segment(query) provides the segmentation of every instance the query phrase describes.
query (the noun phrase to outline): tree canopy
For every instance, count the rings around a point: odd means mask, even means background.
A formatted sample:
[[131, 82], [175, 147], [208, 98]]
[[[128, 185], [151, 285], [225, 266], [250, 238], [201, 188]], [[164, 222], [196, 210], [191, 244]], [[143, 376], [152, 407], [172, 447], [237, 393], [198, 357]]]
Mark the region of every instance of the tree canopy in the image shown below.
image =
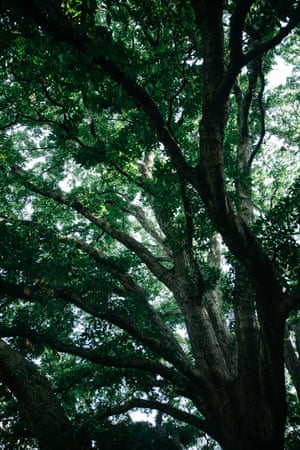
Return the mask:
[[[203, 436], [218, 442], [224, 450], [291, 449], [299, 445], [300, 348], [299, 161], [299, 42], [300, 2], [296, 1], [228, 0], [171, 0], [99, 0], [1, 1], [0, 99], [0, 236], [0, 358], [1, 448], [81, 449], [98, 448], [186, 448]], [[285, 82], [271, 87], [267, 78], [279, 59], [291, 69]], [[156, 411], [155, 425], [133, 423], [128, 413], [135, 410]]]

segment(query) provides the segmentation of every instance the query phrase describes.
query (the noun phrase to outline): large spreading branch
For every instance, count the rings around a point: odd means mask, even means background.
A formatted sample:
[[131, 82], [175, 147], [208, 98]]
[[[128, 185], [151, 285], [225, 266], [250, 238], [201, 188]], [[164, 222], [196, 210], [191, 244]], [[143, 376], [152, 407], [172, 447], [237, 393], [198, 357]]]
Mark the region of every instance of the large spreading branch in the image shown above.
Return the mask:
[[178, 420], [188, 424], [194, 426], [199, 429], [206, 433], [210, 434], [210, 429], [209, 425], [207, 421], [190, 413], [188, 413], [175, 407], [168, 403], [164, 403], [154, 400], [138, 399], [136, 398], [116, 407], [101, 412], [96, 414], [96, 417], [100, 420], [113, 415], [118, 415], [126, 412], [135, 408], [141, 408], [154, 409], [162, 412]]
[[80, 435], [80, 432], [76, 432], [74, 427], [67, 417], [63, 409], [56, 398], [47, 379], [39, 373], [37, 369], [19, 353], [0, 339], [0, 378], [18, 399], [25, 409], [31, 425], [38, 439], [41, 450], [50, 450], [54, 448], [70, 450], [79, 450], [92, 448], [87, 440]]
[[180, 358], [187, 359], [177, 340], [171, 330], [161, 318], [148, 301], [147, 294], [143, 288], [135, 282], [133, 278], [123, 269], [111, 260], [107, 259], [103, 253], [96, 247], [86, 243], [86, 242], [78, 239], [61, 237], [60, 240], [63, 242], [71, 243], [86, 253], [97, 263], [105, 267], [107, 271], [113, 275], [123, 286], [126, 292], [136, 297], [145, 305], [149, 315], [149, 319], [151, 322], [151, 330], [153, 325], [154, 329], [158, 332], [161, 337], [161, 342], [165, 342], [168, 347], [176, 348], [176, 353], [182, 357]]
[[[50, 409], [54, 407], [58, 410], [57, 418], [63, 416], [52, 392], [36, 369], [28, 363], [19, 355], [2, 341], [0, 343], [0, 374], [18, 397], [24, 399], [26, 410], [29, 414], [31, 419], [36, 421], [34, 427], [42, 437], [42, 430], [38, 428], [43, 426], [43, 420], [46, 419], [44, 413], [48, 411], [44, 409], [48, 404]], [[106, 355], [101, 354], [99, 350], [96, 351], [62, 343], [46, 335], [42, 335], [32, 330], [20, 327], [10, 328], [0, 327], [0, 336], [12, 336], [25, 337], [38, 342], [47, 344], [54, 350], [78, 356], [93, 363], [111, 367], [126, 368], [136, 369], [161, 376], [182, 388], [186, 384], [185, 380], [180, 378], [173, 369], [169, 369], [161, 364], [143, 358], [131, 357], [112, 358]], [[138, 407], [143, 408], [156, 409], [165, 413], [172, 417], [194, 426], [205, 432], [210, 432], [209, 427], [207, 422], [203, 419], [174, 407], [170, 404], [158, 402], [154, 400], [136, 399], [132, 399], [126, 403], [97, 414], [99, 420], [113, 415], [120, 414]], [[19, 390], [22, 389], [20, 377], [12, 377], [12, 369], [16, 363], [31, 373], [32, 383], [24, 389], [24, 393], [20, 395]], [[35, 395], [40, 391], [41, 397], [36, 410], [32, 407], [30, 401], [28, 404], [27, 396], [33, 395], [30, 390], [35, 389]], [[41, 414], [39, 407], [43, 408], [44, 414], [41, 415], [44, 419], [37, 418], [36, 414]], [[66, 436], [61, 436], [61, 430], [57, 430], [59, 433], [57, 437], [57, 442]], [[23, 383], [27, 382], [26, 372], [23, 369]], [[36, 382], [41, 385], [37, 393]], [[62, 426], [58, 421], [53, 426]], [[44, 405], [44, 398], [47, 398], [48, 403]], [[7, 382], [7, 375], [11, 377], [9, 382]], [[67, 422], [63, 425], [66, 429]], [[40, 447], [48, 450], [48, 447]], [[76, 445], [71, 448], [77, 448]], [[65, 446], [66, 449], [71, 447]]]
[[0, 293], [8, 295], [14, 298], [21, 298], [34, 301], [36, 293], [53, 298], [60, 298], [76, 306], [88, 314], [112, 324], [123, 330], [136, 340], [167, 361], [172, 364], [176, 371], [191, 380], [200, 382], [204, 377], [200, 367], [195, 373], [188, 359], [172, 335], [166, 333], [159, 336], [151, 336], [147, 330], [141, 330], [136, 327], [129, 318], [126, 318], [115, 312], [110, 310], [103, 311], [96, 305], [90, 303], [70, 289], [62, 287], [60, 288], [48, 288], [44, 285], [28, 286], [22, 286], [17, 284], [9, 283], [0, 278]]
[[149, 373], [154, 375], [158, 375], [173, 383], [184, 385], [184, 380], [174, 369], [166, 367], [162, 364], [143, 357], [134, 356], [124, 357], [109, 357], [106, 350], [104, 352], [99, 349], [89, 349], [77, 345], [73, 345], [62, 342], [58, 338], [44, 332], [40, 332], [23, 325], [19, 325], [10, 327], [0, 326], [0, 337], [17, 337], [29, 339], [33, 347], [37, 344], [43, 344], [58, 352], [77, 356], [82, 359], [98, 365], [110, 367], [130, 369], [135, 369], [140, 371]]
[[106, 220], [102, 217], [99, 216], [77, 199], [71, 198], [60, 191], [43, 186], [38, 186], [38, 184], [30, 181], [28, 175], [25, 170], [19, 167], [14, 167], [12, 170], [18, 177], [21, 182], [30, 190], [44, 197], [49, 198], [60, 204], [65, 205], [81, 214], [100, 229], [121, 243], [136, 255], [149, 269], [157, 278], [169, 288], [172, 288], [171, 283], [172, 276], [171, 271], [162, 266], [154, 255], [141, 243], [121, 230], [113, 226]]

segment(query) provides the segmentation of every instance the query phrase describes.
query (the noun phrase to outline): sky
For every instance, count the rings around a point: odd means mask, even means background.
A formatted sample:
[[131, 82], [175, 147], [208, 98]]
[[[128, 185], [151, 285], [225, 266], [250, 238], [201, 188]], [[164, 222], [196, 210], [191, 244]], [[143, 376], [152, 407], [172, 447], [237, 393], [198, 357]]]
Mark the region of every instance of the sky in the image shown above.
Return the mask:
[[274, 88], [281, 84], [285, 83], [287, 77], [290, 76], [293, 68], [293, 65], [287, 63], [279, 56], [277, 57], [276, 58], [276, 62], [274, 66], [272, 71], [268, 74], [267, 79], [269, 85], [270, 83], [269, 87]]

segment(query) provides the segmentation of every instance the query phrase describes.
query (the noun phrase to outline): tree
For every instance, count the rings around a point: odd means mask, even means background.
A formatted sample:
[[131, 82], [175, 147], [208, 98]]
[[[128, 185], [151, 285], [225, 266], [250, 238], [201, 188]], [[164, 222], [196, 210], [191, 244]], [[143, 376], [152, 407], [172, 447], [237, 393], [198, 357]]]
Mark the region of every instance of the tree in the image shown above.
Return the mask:
[[[299, 320], [297, 311], [300, 303], [299, 263], [299, 179], [297, 175], [297, 124], [291, 129], [286, 117], [299, 114], [299, 99], [293, 85], [274, 98], [265, 92], [265, 76], [271, 69], [277, 47], [287, 59], [296, 39], [300, 16], [300, 2], [236, 1], [106, 1], [25, 2], [1, 1], [2, 47], [1, 70], [1, 236], [0, 282], [2, 323], [0, 333], [13, 362], [28, 365], [25, 356], [35, 361], [36, 386], [40, 375], [48, 378], [44, 404], [54, 401], [53, 424], [62, 417], [71, 439], [75, 439], [73, 425], [85, 430], [92, 445], [98, 445], [101, 422], [136, 408], [154, 409], [172, 418], [177, 427], [182, 422], [212, 437], [226, 450], [283, 449], [287, 416], [284, 356], [291, 382], [299, 392]], [[30, 413], [32, 405], [23, 401], [32, 387], [22, 383], [22, 394], [9, 380], [14, 369], [7, 366], [0, 353], [0, 376], [25, 410], [41, 449], [51, 433], [52, 421], [38, 433]], [[5, 396], [2, 403], [12, 408]], [[271, 154], [266, 166], [263, 158]]]

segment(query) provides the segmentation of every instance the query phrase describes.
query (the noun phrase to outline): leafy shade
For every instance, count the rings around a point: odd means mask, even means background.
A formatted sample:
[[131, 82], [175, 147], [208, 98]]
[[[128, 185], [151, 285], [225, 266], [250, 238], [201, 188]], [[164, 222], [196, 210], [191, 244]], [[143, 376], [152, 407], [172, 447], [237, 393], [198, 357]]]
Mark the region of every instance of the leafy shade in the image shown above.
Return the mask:
[[[296, 448], [300, 435], [296, 416], [300, 392], [299, 361], [300, 348], [299, 171], [299, 93], [296, 88], [300, 70], [295, 50], [300, 17], [300, 2], [238, 1], [94, 1], [14, 1], [1, 1], [0, 114], [0, 234], [0, 331], [1, 427], [5, 430], [0, 441], [5, 448], [77, 449], [100, 448], [186, 448], [205, 439], [217, 441], [224, 450]], [[270, 89], [267, 77], [279, 56], [294, 67], [286, 83]], [[131, 422], [130, 413], [134, 411], [153, 412], [155, 425]]]

